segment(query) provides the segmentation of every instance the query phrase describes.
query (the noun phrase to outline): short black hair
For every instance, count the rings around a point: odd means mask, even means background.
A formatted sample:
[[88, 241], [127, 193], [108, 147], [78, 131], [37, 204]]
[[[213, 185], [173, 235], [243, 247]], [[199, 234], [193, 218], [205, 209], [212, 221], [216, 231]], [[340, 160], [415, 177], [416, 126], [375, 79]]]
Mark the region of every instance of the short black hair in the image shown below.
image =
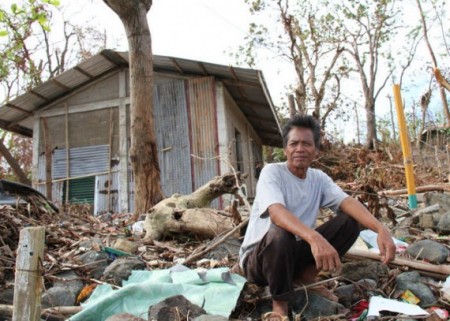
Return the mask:
[[289, 119], [287, 123], [283, 126], [282, 131], [283, 145], [284, 149], [287, 145], [288, 139], [288, 135], [291, 129], [294, 127], [307, 128], [312, 130], [315, 146], [318, 149], [320, 145], [321, 127], [318, 121], [313, 116], [309, 115], [302, 115], [296, 114]]

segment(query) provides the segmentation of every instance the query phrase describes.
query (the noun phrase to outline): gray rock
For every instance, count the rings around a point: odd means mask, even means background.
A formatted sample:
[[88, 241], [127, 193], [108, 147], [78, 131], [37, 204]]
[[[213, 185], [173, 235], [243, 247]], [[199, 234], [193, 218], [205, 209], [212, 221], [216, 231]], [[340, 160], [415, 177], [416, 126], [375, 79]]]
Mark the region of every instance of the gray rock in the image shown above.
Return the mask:
[[180, 315], [183, 319], [189, 314], [190, 318], [194, 318], [207, 313], [204, 309], [192, 303], [183, 296], [181, 295], [175, 295], [177, 296], [170, 297], [153, 306], [149, 307], [148, 318], [149, 320], [166, 321], [173, 321], [180, 320]]
[[206, 315], [201, 315], [193, 319], [193, 321], [228, 321], [229, 319], [222, 316], [212, 315], [208, 315], [204, 314]]
[[371, 279], [377, 281], [382, 277], [388, 275], [389, 270], [387, 266], [379, 262], [368, 260], [363, 260], [361, 261], [351, 262], [343, 264], [341, 274], [341, 276], [352, 281], [358, 281], [362, 279]]
[[413, 257], [429, 261], [437, 264], [446, 262], [449, 255], [449, 250], [443, 245], [437, 242], [429, 240], [421, 240], [416, 242], [408, 247], [406, 251]]
[[120, 314], [116, 314], [107, 318], [105, 321], [146, 321], [148, 320], [144, 319], [141, 318], [128, 313], [122, 313]]
[[131, 274], [133, 270], [145, 270], [146, 266], [145, 262], [136, 257], [125, 257], [114, 260], [106, 269], [103, 274], [106, 282], [121, 286], [123, 280], [127, 280]]
[[292, 304], [292, 309], [295, 314], [302, 313], [302, 317], [306, 320], [311, 320], [319, 317], [323, 317], [335, 315], [347, 312], [346, 311], [346, 308], [342, 305], [336, 302], [327, 299], [311, 291], [307, 294], [300, 292], [296, 300]]
[[349, 285], [344, 285], [340, 286], [335, 289], [334, 293], [339, 299], [339, 303], [340, 303], [346, 307], [349, 308], [351, 307], [355, 299], [355, 297], [359, 297], [361, 294], [361, 292], [359, 288], [353, 284], [347, 284]]
[[84, 285], [80, 278], [77, 274], [72, 271], [64, 271], [66, 272], [59, 273], [55, 275], [56, 279], [54, 280], [53, 285], [55, 287], [61, 287], [66, 288], [71, 292], [75, 293], [77, 295], [82, 289]]
[[432, 291], [428, 286], [423, 283], [419, 273], [416, 271], [411, 272], [407, 272], [399, 274], [396, 278], [396, 291], [395, 295], [401, 295], [404, 291], [409, 290], [416, 296], [420, 299], [419, 305], [422, 307], [426, 307], [431, 305], [436, 304], [437, 300]]
[[220, 260], [226, 257], [231, 258], [229, 257], [234, 258], [238, 257], [239, 253], [239, 250], [242, 242], [238, 239], [232, 238], [233, 239], [229, 239], [211, 251], [207, 256], [207, 258], [212, 259]]
[[72, 271], [65, 271], [54, 276], [56, 277], [53, 283], [53, 287], [49, 288], [42, 296], [42, 306], [45, 308], [57, 306], [72, 306], [76, 305], [76, 299], [78, 295], [84, 286], [78, 275]]
[[42, 308], [46, 308], [62, 306], [73, 306], [76, 304], [76, 300], [77, 294], [69, 291], [67, 287], [52, 287], [46, 291], [42, 296], [41, 303]]
[[376, 290], [377, 288], [377, 283], [375, 280], [371, 279], [362, 279], [358, 281], [357, 280], [357, 285], [363, 289], [364, 290], [369, 291]]
[[430, 214], [434, 213], [439, 212], [440, 208], [440, 206], [437, 202], [437, 204], [433, 204], [429, 206], [422, 208], [418, 210], [417, 209], [416, 215], [425, 214]]
[[108, 254], [104, 252], [99, 252], [91, 251], [78, 256], [77, 258], [90, 269], [91, 269], [90, 273], [93, 278], [98, 279], [103, 275], [105, 269], [109, 264], [111, 260], [110, 259]]
[[446, 192], [428, 192], [424, 194], [425, 206], [430, 206], [435, 204], [439, 204], [440, 208], [440, 213], [443, 214], [447, 212], [450, 212], [450, 193]]
[[441, 216], [438, 223], [437, 222], [436, 228], [440, 233], [444, 233], [445, 234], [450, 233], [450, 212], [448, 212], [442, 215]]
[[369, 297], [377, 294], [374, 292], [377, 288], [377, 284], [376, 281], [369, 279], [363, 279], [351, 284], [341, 285], [335, 289], [334, 294], [339, 298], [339, 302], [347, 308], [351, 308], [354, 303], [360, 300], [362, 296]]

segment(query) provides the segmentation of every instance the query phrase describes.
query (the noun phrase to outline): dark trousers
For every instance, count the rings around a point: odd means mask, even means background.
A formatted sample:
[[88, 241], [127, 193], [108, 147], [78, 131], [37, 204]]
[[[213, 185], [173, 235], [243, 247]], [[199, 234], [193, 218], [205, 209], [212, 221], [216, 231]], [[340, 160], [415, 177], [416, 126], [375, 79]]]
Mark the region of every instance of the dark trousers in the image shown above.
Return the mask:
[[[294, 292], [294, 281], [305, 267], [311, 265], [316, 264], [308, 242], [301, 240], [297, 240], [293, 234], [273, 224], [272, 224], [269, 230], [253, 251], [246, 256], [244, 263], [244, 272], [248, 281], [263, 286], [268, 285], [273, 299], [280, 301], [290, 301], [295, 299]], [[336, 249], [340, 256], [344, 255], [356, 240], [359, 234], [359, 224], [352, 218], [345, 214], [340, 214], [315, 229]]]

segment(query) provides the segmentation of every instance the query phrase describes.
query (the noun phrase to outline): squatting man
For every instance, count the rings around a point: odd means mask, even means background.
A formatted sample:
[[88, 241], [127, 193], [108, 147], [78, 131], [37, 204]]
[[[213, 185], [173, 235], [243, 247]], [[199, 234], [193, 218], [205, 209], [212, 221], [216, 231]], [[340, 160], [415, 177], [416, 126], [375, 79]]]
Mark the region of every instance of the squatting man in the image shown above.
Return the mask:
[[[263, 286], [268, 286], [272, 297], [272, 312], [267, 315], [268, 320], [286, 320], [289, 302], [294, 299], [294, 286], [314, 283], [319, 272], [338, 272], [341, 268], [341, 257], [347, 252], [359, 235], [359, 223], [378, 234], [377, 239], [381, 261], [386, 264], [394, 259], [396, 249], [389, 230], [381, 223], [357, 200], [349, 196], [322, 171], [310, 167], [317, 154], [320, 141], [321, 128], [314, 117], [297, 115], [292, 117], [282, 129], [283, 147], [287, 161], [265, 165], [261, 172], [257, 186], [255, 198], [248, 226], [240, 252], [240, 264], [248, 281]], [[328, 208], [337, 213], [332, 219], [315, 228], [319, 208]], [[325, 296], [334, 295], [323, 287], [316, 291]]]

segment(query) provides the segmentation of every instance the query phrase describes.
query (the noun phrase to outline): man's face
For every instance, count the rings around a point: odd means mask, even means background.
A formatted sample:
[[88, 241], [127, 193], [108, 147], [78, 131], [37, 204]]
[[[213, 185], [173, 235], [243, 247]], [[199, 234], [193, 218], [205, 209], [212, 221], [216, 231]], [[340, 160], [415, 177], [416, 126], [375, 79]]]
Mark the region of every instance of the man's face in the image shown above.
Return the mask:
[[293, 127], [290, 131], [288, 135], [288, 140], [287, 145], [284, 149], [284, 153], [287, 158], [287, 162], [288, 168], [295, 171], [300, 170], [306, 170], [311, 164], [316, 156], [317, 151], [315, 146], [313, 133], [311, 129], [298, 127]]

